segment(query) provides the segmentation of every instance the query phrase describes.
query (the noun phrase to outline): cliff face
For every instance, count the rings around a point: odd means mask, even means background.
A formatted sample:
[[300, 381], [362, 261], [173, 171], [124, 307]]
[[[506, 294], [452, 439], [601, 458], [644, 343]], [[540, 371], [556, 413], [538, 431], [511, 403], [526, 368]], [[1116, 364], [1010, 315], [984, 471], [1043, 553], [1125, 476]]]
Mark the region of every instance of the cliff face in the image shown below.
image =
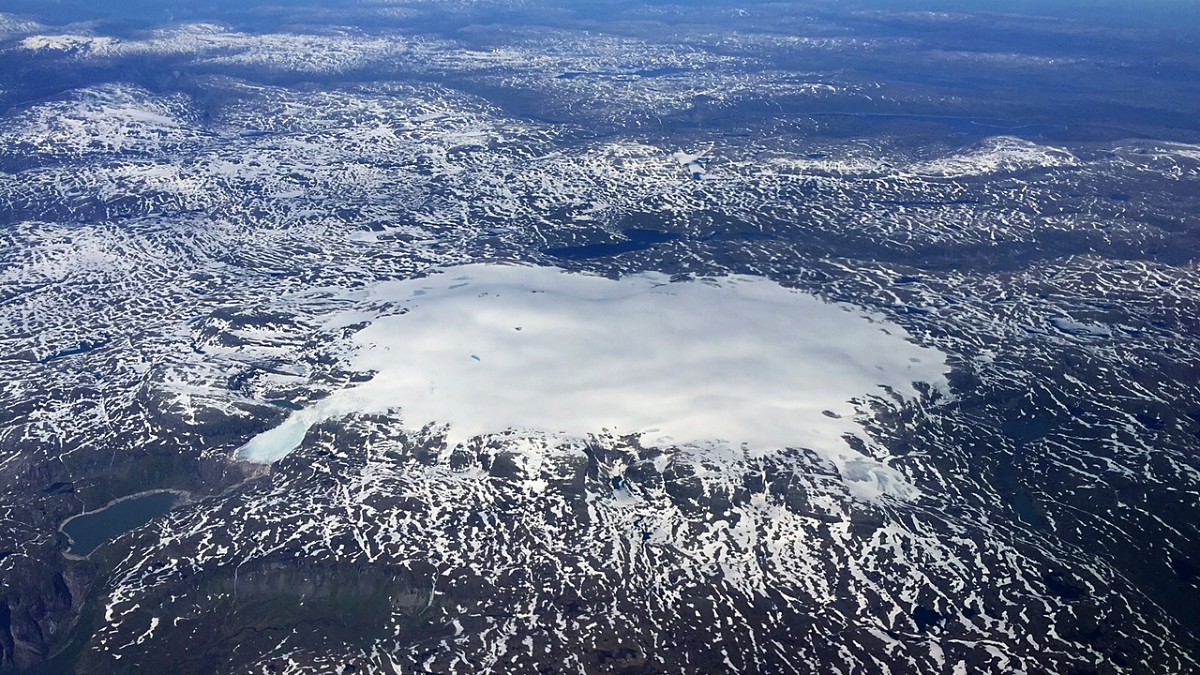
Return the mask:
[[0, 596], [0, 667], [9, 670], [25, 670], [42, 663], [54, 655], [69, 642], [90, 588], [93, 572], [84, 565], [64, 565], [65, 569], [37, 569], [40, 574], [25, 576], [15, 573], [6, 576], [5, 590]]
[[[98, 510], [116, 499], [151, 489], [170, 489], [203, 495], [220, 492], [260, 472], [256, 466], [230, 464], [222, 458], [197, 458], [163, 443], [148, 442], [138, 451], [123, 453], [73, 452], [51, 462], [40, 462], [30, 453], [4, 467], [10, 495], [24, 496], [3, 506], [7, 525], [0, 534], [0, 571], [4, 582], [0, 589], [0, 670], [55, 675], [69, 671], [104, 607], [98, 603], [115, 560], [129, 554], [125, 542], [107, 543], [84, 560], [68, 554], [69, 538], [57, 529], [63, 521], [82, 512]], [[154, 418], [166, 426], [178, 425], [178, 421], [156, 414]], [[214, 430], [226, 426], [214, 419]], [[225, 431], [217, 431], [212, 442], [216, 442]]]

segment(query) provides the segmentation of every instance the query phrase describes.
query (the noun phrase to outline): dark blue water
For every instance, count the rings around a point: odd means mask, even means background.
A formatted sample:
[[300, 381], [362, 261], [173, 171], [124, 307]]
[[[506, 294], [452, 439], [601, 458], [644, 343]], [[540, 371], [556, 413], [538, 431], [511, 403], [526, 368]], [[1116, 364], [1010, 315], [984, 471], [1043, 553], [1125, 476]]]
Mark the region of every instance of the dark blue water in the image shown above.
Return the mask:
[[65, 524], [61, 530], [71, 538], [70, 552], [76, 555], [86, 556], [103, 544], [125, 533], [133, 530], [170, 511], [179, 501], [178, 495], [168, 492], [157, 492], [117, 502], [97, 512], [76, 517]]
[[919, 631], [924, 631], [941, 623], [944, 619], [943, 615], [935, 610], [926, 607], [922, 605], [918, 605], [912, 612], [912, 617]]
[[627, 239], [620, 241], [578, 246], [547, 248], [543, 252], [548, 255], [564, 259], [579, 260], [590, 259], [611, 256], [628, 252], [646, 250], [656, 245], [679, 239], [677, 235], [671, 233], [654, 230], [642, 229], [626, 229], [622, 233]]
[[100, 348], [108, 344], [108, 339], [96, 341], [83, 341], [72, 347], [64, 349], [42, 359], [41, 362], [46, 363], [70, 356], [90, 352]]

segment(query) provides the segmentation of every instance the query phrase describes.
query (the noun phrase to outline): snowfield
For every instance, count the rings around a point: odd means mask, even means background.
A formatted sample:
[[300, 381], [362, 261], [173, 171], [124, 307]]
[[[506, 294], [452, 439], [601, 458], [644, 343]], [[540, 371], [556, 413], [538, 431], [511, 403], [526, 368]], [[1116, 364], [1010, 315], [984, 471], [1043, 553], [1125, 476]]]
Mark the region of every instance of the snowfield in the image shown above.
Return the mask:
[[[915, 397], [914, 380], [947, 388], [945, 354], [912, 343], [902, 328], [873, 315], [794, 291], [764, 279], [740, 276], [675, 283], [661, 273], [647, 273], [616, 280], [541, 267], [478, 264], [452, 268], [432, 277], [380, 284], [369, 292], [384, 306], [399, 308], [403, 313], [377, 319], [356, 335], [353, 369], [377, 373], [368, 383], [338, 391], [250, 441], [238, 452], [241, 459], [269, 463], [294, 450], [314, 423], [355, 413], [378, 414], [399, 408], [407, 425], [417, 431], [430, 422], [448, 424], [447, 445], [454, 447], [475, 436], [514, 429], [582, 437], [590, 433], [639, 434], [644, 444], [658, 446], [726, 443], [759, 451], [797, 446], [812, 449], [834, 461], [863, 496], [908, 492], [896, 473], [851, 449], [842, 436], [861, 434], [851, 400], [891, 392]], [[347, 325], [362, 320], [359, 311], [340, 319]]]

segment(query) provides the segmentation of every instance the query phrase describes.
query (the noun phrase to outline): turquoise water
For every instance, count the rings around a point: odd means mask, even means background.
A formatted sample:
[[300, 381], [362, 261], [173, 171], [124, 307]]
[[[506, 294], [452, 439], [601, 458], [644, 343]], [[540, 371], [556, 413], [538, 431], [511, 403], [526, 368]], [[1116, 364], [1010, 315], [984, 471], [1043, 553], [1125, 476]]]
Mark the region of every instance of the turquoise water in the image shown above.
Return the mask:
[[133, 530], [168, 512], [179, 502], [180, 498], [177, 494], [169, 492], [156, 492], [116, 502], [96, 512], [78, 516], [65, 523], [61, 530], [71, 538], [70, 554], [86, 556], [103, 544], [123, 534]]

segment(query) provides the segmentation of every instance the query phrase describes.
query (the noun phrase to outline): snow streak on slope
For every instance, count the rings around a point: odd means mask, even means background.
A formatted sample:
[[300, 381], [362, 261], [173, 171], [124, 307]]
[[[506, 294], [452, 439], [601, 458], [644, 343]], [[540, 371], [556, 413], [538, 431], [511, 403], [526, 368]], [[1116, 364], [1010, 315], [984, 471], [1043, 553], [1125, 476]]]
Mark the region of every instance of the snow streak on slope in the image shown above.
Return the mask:
[[[643, 444], [658, 446], [728, 443], [760, 451], [803, 446], [831, 459], [864, 496], [906, 494], [898, 475], [848, 447], [842, 436], [857, 432], [852, 399], [886, 392], [917, 397], [914, 380], [945, 386], [945, 356], [907, 341], [907, 334], [898, 325], [786, 289], [770, 281], [741, 276], [671, 284], [667, 275], [648, 273], [616, 281], [597, 276], [568, 274], [546, 267], [473, 265], [449, 269], [435, 277], [385, 284], [369, 291], [378, 301], [403, 308], [404, 313], [376, 320], [357, 335], [353, 369], [377, 373], [369, 383], [337, 392], [249, 442], [239, 453], [247, 460], [270, 463], [294, 449], [312, 424], [353, 413], [383, 413], [397, 406], [414, 431], [432, 422], [449, 424], [448, 442], [453, 448], [478, 435], [514, 429], [582, 436], [603, 432], [640, 435]], [[363, 320], [358, 312], [332, 321], [348, 325]]]

